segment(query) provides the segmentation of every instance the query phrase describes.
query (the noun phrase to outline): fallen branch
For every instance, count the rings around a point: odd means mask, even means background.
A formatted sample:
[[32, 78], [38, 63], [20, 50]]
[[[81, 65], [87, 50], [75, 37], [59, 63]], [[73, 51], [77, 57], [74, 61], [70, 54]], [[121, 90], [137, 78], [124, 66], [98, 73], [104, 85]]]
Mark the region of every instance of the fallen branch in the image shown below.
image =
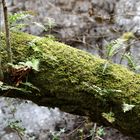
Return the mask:
[[[106, 64], [106, 60], [101, 59], [83, 51], [79, 50], [58, 42], [52, 40], [48, 38], [41, 38], [22, 33], [12, 33], [11, 39], [11, 43], [14, 56], [13, 57], [13, 62], [17, 64], [19, 62], [25, 62], [32, 59], [39, 59], [40, 63], [39, 68], [39, 72], [33, 72], [29, 74], [29, 81], [34, 85], [39, 88], [41, 92], [34, 91], [31, 93], [26, 93], [14, 91], [9, 92], [5, 95], [2, 91], [0, 96], [5, 96], [14, 98], [18, 98], [30, 100], [41, 106], [58, 107], [62, 110], [73, 114], [84, 115], [89, 116], [92, 120], [102, 124], [109, 125], [118, 129], [125, 134], [130, 135], [140, 140], [140, 132], [139, 134], [140, 126], [140, 76], [128, 70], [124, 67], [120, 65], [109, 63], [104, 71], [104, 65]], [[2, 62], [4, 68], [6, 61], [5, 56], [3, 51], [3, 59], [5, 62]], [[3, 40], [3, 46], [6, 46]], [[2, 38], [4, 41], [4, 36]], [[33, 46], [31, 44], [34, 42]]]

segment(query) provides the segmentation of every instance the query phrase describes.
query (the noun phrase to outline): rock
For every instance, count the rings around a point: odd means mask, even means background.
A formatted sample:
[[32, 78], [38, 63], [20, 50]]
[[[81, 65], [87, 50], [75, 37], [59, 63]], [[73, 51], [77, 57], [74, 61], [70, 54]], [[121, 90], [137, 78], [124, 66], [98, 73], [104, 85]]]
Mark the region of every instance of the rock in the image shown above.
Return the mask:
[[[78, 48], [83, 49], [92, 53], [100, 55], [101, 57], [105, 57], [105, 46], [104, 41], [110, 42], [110, 41], [119, 37], [125, 32], [132, 32], [139, 36], [140, 34], [140, 20], [139, 15], [140, 11], [139, 0], [111, 0], [113, 1], [107, 0], [90, 0], [86, 1], [76, 0], [46, 0], [48, 1], [40, 0], [36, 1], [32, 0], [31, 1], [27, 0], [12, 0], [7, 2], [11, 9], [17, 7], [21, 10], [28, 10], [34, 12], [36, 15], [32, 21], [40, 22], [44, 24], [48, 23], [47, 18], [54, 18], [56, 24], [54, 28], [50, 31], [46, 32], [38, 27], [32, 25], [27, 30], [32, 34], [40, 35], [44, 34], [51, 33], [64, 42]], [[137, 49], [134, 43], [131, 50], [134, 55], [138, 56], [134, 48]], [[115, 57], [113, 61], [118, 62], [118, 57]]]

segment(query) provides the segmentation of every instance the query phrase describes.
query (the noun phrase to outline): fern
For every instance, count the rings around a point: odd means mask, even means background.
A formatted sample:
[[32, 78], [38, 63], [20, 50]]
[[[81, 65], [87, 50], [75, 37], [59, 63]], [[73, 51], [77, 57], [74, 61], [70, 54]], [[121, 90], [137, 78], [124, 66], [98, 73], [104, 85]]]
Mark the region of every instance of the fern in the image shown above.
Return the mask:
[[45, 31], [49, 31], [48, 30], [53, 28], [55, 26], [55, 22], [53, 18], [47, 18], [47, 22], [44, 24], [37, 22], [33, 22], [35, 25], [39, 27]]
[[130, 53], [126, 53], [124, 56], [125, 59], [127, 60], [129, 68], [133, 70], [136, 70], [136, 65], [132, 56]]
[[27, 12], [18, 12], [20, 13], [9, 14], [9, 22], [10, 30], [19, 30], [26, 26], [28, 25], [24, 23], [24, 21], [31, 18], [33, 16]]
[[122, 39], [118, 39], [111, 42], [112, 43], [107, 44], [107, 59], [109, 59], [113, 57], [113, 56], [119, 52], [120, 48], [122, 48], [124, 40]]
[[49, 30], [46, 28], [48, 27], [46, 27], [41, 23], [37, 22], [33, 22], [35, 25], [39, 27], [45, 31]]
[[134, 34], [131, 32], [127, 32], [125, 33], [119, 38], [115, 40], [110, 42], [109, 44], [108, 42], [106, 48], [107, 46], [107, 51], [106, 56], [107, 54], [107, 59], [110, 59], [116, 54], [121, 50], [119, 49], [124, 49], [124, 43], [128, 41], [132, 38], [135, 38]]
[[10, 90], [14, 90], [21, 91], [25, 93], [31, 93], [31, 91], [27, 90], [24, 88], [20, 88], [9, 85], [6, 84], [0, 81], [0, 90], [5, 91]]
[[21, 83], [21, 84], [30, 88], [39, 92], [41, 91], [35, 86], [31, 83], [29, 82], [24, 82], [26, 83]]

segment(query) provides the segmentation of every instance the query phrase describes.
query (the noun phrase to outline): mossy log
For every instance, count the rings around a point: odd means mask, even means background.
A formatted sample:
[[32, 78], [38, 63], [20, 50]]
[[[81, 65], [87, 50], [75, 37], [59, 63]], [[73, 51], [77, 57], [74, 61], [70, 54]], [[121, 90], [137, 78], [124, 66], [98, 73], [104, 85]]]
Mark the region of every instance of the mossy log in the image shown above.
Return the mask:
[[[107, 61], [94, 56], [88, 53], [71, 47], [62, 43], [57, 42], [52, 39], [46, 37], [42, 38], [23, 33], [11, 33], [11, 43], [13, 54], [13, 61], [16, 65], [19, 62], [25, 62], [32, 59], [39, 59], [39, 72], [31, 72], [28, 76], [28, 80], [34, 85], [40, 89], [40, 92], [34, 91], [31, 93], [27, 93], [12, 91], [5, 93], [1, 92], [1, 96], [5, 96], [9, 97], [25, 99], [30, 100], [39, 105], [43, 106], [54, 107], [58, 107], [62, 110], [73, 114], [89, 116], [92, 120], [98, 122], [102, 124], [109, 125], [118, 129], [124, 133], [132, 136], [140, 140], [140, 75], [134, 73], [130, 71], [126, 68], [122, 66], [115, 64], [107, 62]], [[7, 55], [3, 50], [2, 54], [3, 66], [5, 66]], [[2, 46], [5, 47], [4, 37], [2, 35]], [[107, 64], [107, 67], [104, 66]]]

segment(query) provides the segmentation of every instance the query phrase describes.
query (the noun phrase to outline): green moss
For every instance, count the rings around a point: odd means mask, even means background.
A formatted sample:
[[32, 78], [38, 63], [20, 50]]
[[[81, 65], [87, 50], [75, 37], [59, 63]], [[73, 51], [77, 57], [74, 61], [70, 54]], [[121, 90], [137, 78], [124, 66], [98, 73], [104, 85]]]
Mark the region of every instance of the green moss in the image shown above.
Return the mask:
[[[106, 61], [102, 59], [94, 57], [94, 56], [88, 53], [71, 47], [62, 43], [52, 40], [48, 38], [39, 38], [35, 43], [36, 47], [38, 47], [40, 51], [34, 51], [34, 50], [29, 44], [32, 40], [37, 38], [37, 37], [23, 33], [12, 33], [11, 36], [11, 42], [13, 54], [14, 62], [15, 63], [28, 60], [32, 58], [35, 58], [40, 59], [40, 71], [44, 71], [40, 73], [39, 80], [44, 81], [42, 80], [48, 81], [48, 85], [50, 86], [49, 83], [53, 83], [52, 87], [53, 86], [54, 86], [52, 90], [57, 91], [63, 91], [63, 86], [60, 84], [72, 87], [73, 87], [73, 90], [80, 90], [86, 88], [84, 87], [82, 88], [84, 81], [88, 84], [90, 89], [90, 85], [95, 85], [103, 89], [105, 88], [108, 89], [122, 90], [123, 93], [117, 94], [118, 98], [121, 98], [121, 96], [126, 96], [126, 97], [130, 95], [130, 93], [134, 93], [136, 88], [139, 84], [139, 80], [140, 78], [133, 73], [134, 72], [129, 71], [121, 66], [113, 64], [109, 64], [106, 69], [104, 74], [103, 71], [104, 65]], [[136, 87], [132, 88], [131, 84], [135, 82]], [[2, 43], [4, 48], [5, 46], [4, 40]], [[2, 60], [5, 60], [5, 55], [3, 55], [4, 59]], [[71, 88], [70, 90], [72, 92], [73, 92]], [[5, 54], [5, 52], [1, 53]]]
[[[132, 131], [133, 128], [135, 132], [140, 127], [136, 127], [136, 123], [140, 123], [140, 107], [140, 75], [137, 75], [123, 67], [119, 65], [108, 63], [108, 66], [103, 73], [104, 66], [107, 61], [93, 56], [93, 55], [88, 53], [71, 47], [62, 43], [52, 40], [49, 38], [39, 38], [35, 43], [35, 49], [28, 44], [33, 41], [37, 37], [23, 33], [11, 33], [11, 41], [12, 49], [13, 53], [14, 63], [17, 63], [21, 61], [25, 61], [34, 58], [40, 59], [40, 71], [37, 73], [31, 75], [31, 83], [40, 88], [42, 96], [54, 96], [61, 101], [65, 101], [71, 102], [76, 104], [80, 104], [82, 111], [87, 109], [91, 112], [96, 113], [101, 116], [103, 112], [112, 112], [114, 120], [113, 125], [119, 125], [123, 129], [131, 128], [128, 130]], [[124, 113], [122, 107], [124, 102], [128, 104], [133, 104], [135, 106], [132, 111], [135, 116], [131, 117], [131, 111]], [[2, 51], [4, 63], [6, 57], [5, 52]], [[5, 48], [4, 38], [3, 38], [2, 43]], [[59, 102], [59, 101], [56, 102], [60, 105]], [[136, 128], [134, 129], [134, 124]], [[129, 124], [126, 122], [129, 121]]]
[[[106, 69], [104, 74], [103, 71], [104, 65], [106, 61], [102, 59], [94, 57], [94, 56], [88, 53], [71, 47], [62, 43], [52, 40], [48, 38], [39, 38], [35, 43], [36, 47], [38, 47], [40, 51], [35, 51], [29, 44], [32, 40], [37, 38], [37, 37], [23, 33], [11, 33], [11, 41], [12, 49], [13, 53], [14, 63], [18, 63], [18, 62], [30, 60], [31, 58], [35, 58], [40, 59], [40, 71], [39, 76], [37, 81], [47, 81], [47, 85], [42, 85], [42, 88], [51, 90], [53, 92], [62, 92], [66, 86], [68, 93], [78, 92], [85, 89], [90, 91], [92, 85], [99, 87], [103, 90], [105, 89], [110, 90], [120, 90], [123, 92], [117, 93], [111, 93], [115, 100], [125, 97], [128, 99], [135, 94], [140, 92], [135, 90], [139, 85], [139, 80], [140, 78], [133, 73], [129, 71], [121, 66], [113, 64], [109, 64]], [[136, 84], [132, 88], [131, 84], [135, 82]], [[82, 82], [87, 83], [86, 88]], [[139, 97], [135, 99], [139, 100]], [[4, 41], [3, 46], [5, 47]], [[5, 55], [4, 56], [5, 59]]]

